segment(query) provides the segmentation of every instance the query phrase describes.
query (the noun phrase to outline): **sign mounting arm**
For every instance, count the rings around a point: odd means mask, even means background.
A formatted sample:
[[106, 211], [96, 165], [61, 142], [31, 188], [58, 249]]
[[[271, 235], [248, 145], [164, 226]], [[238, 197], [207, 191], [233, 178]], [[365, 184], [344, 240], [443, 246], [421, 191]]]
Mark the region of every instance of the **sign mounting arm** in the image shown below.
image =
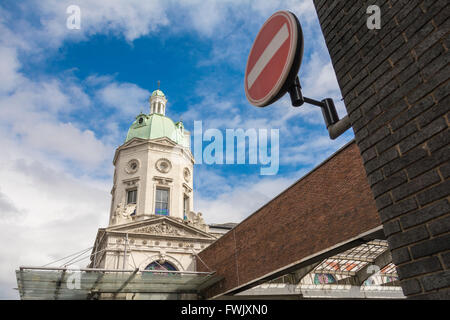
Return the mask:
[[298, 76], [295, 79], [293, 84], [288, 91], [290, 95], [292, 104], [294, 107], [298, 107], [306, 103], [314, 105], [320, 107], [331, 139], [335, 139], [351, 127], [351, 123], [348, 115], [341, 119], [339, 119], [333, 100], [330, 98], [323, 99], [322, 101], [319, 101], [309, 98], [303, 96], [300, 83]]

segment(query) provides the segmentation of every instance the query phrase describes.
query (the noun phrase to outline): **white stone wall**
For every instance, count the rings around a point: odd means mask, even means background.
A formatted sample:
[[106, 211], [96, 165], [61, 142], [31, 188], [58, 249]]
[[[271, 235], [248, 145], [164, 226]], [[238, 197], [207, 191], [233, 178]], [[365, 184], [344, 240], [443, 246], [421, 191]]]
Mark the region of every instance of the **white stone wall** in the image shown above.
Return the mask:
[[[189, 150], [177, 145], [171, 145], [171, 140], [163, 138], [156, 141], [144, 141], [137, 139], [133, 139], [123, 146], [118, 148], [115, 160], [115, 177], [112, 192], [112, 202], [110, 216], [110, 226], [143, 219], [155, 213], [155, 203], [156, 187], [169, 188], [169, 216], [183, 219], [183, 207], [184, 195], [189, 196], [189, 209], [193, 210], [193, 157]], [[137, 205], [126, 205], [127, 200], [127, 190], [137, 188]], [[158, 170], [156, 164], [161, 158], [170, 163], [170, 169], [167, 173]], [[136, 160], [139, 164], [137, 171], [132, 174], [127, 166], [131, 160]], [[184, 172], [187, 168], [191, 174], [186, 180]], [[117, 209], [118, 204], [125, 205], [125, 208]], [[136, 215], [131, 217], [134, 208], [136, 208]]]
[[190, 239], [159, 237], [154, 238], [146, 236], [139, 237], [135, 236], [129, 238], [125, 256], [125, 236], [115, 236], [106, 238], [106, 250], [96, 258], [97, 262], [97, 268], [112, 269], [124, 269], [124, 255], [125, 257], [125, 269], [130, 270], [137, 268], [142, 271], [152, 262], [157, 261], [160, 263], [166, 261], [172, 264], [180, 271], [196, 271], [194, 252], [198, 253], [209, 245], [212, 241], [197, 241]]

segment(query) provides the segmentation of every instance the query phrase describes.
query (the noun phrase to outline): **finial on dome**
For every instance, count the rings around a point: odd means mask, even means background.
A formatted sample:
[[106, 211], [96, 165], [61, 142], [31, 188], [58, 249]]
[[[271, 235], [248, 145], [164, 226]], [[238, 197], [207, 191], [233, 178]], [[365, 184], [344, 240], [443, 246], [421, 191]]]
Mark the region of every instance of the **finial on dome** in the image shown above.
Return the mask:
[[157, 81], [158, 89], [159, 91], [160, 88], [160, 80]]

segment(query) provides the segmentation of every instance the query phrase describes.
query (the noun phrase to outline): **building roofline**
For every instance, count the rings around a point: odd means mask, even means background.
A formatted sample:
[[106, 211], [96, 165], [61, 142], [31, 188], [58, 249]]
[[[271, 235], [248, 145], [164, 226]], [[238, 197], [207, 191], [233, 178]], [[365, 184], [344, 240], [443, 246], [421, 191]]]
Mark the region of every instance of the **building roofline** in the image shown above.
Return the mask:
[[338, 154], [347, 148], [354, 143], [355, 143], [355, 139], [354, 138], [348, 142], [343, 146], [332, 154], [327, 158], [315, 167], [310, 171], [301, 177], [293, 183], [270, 200], [262, 206], [257, 209], [243, 220], [236, 225], [232, 229], [241, 224], [248, 219], [268, 205], [287, 191], [293, 187], [298, 183], [309, 176], [310, 175], [324, 165]]
[[232, 223], [235, 225], [231, 226], [227, 226], [223, 224], [209, 224], [208, 226], [212, 228], [225, 229], [231, 230], [235, 226], [239, 224], [240, 223]]

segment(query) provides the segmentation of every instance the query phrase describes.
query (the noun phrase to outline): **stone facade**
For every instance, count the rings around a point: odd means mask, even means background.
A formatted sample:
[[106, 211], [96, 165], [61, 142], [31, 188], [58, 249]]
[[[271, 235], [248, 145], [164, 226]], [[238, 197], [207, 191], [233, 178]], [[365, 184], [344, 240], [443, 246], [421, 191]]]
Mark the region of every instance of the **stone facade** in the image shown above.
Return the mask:
[[[169, 190], [169, 213], [170, 217], [184, 218], [184, 201], [185, 197], [189, 198], [188, 213], [193, 209], [193, 181], [192, 177], [194, 160], [190, 150], [175, 143], [167, 137], [149, 140], [137, 138], [131, 139], [117, 149], [114, 159], [115, 170], [113, 187], [111, 192], [112, 196], [110, 218], [110, 225], [125, 223], [145, 219], [155, 214], [155, 206], [156, 188], [160, 187]], [[127, 191], [137, 189], [137, 199], [136, 203], [127, 204]], [[135, 163], [137, 167], [133, 170], [129, 167]], [[135, 215], [131, 214], [136, 210]]]
[[186, 222], [169, 217], [155, 216], [141, 221], [128, 223], [102, 229], [99, 229], [95, 244], [95, 249], [91, 258], [91, 263], [90, 267], [105, 269], [124, 269], [131, 270], [135, 269], [144, 270], [151, 262], [156, 261], [162, 264], [167, 261], [174, 266], [178, 271], [196, 271], [195, 259], [192, 258], [200, 251], [217, 238], [208, 233], [191, 226]]
[[[153, 267], [178, 271], [198, 271], [195, 255], [217, 239], [221, 234], [217, 230], [210, 233], [201, 213], [193, 213], [193, 171], [194, 159], [190, 150], [189, 133], [184, 130], [180, 131], [188, 138], [183, 140], [183, 145], [172, 140], [170, 133], [182, 127], [181, 121], [175, 124], [164, 115], [167, 101], [161, 90], [156, 90], [150, 98], [150, 115], [139, 114], [136, 121], [144, 117], [148, 118], [156, 113], [158, 117], [165, 121], [153, 122], [146, 129], [146, 133], [157, 138], [144, 139], [139, 137], [129, 137], [131, 132], [137, 127], [133, 125], [125, 143], [117, 148], [113, 162], [115, 166], [110, 215], [109, 226], [98, 230], [89, 267], [110, 270], [144, 270]], [[144, 295], [114, 294], [103, 294], [100, 298], [125, 299], [175, 299], [186, 298], [195, 299], [195, 295], [182, 296], [175, 294]], [[167, 209], [157, 209], [157, 188], [168, 191]]]
[[[348, 0], [344, 1], [314, 0], [321, 26], [355, 135], [369, 182], [392, 254], [393, 262], [397, 265], [402, 287], [405, 295], [416, 298], [449, 299], [450, 276], [450, 221], [448, 197], [450, 193], [449, 174], [449, 74], [448, 34], [450, 30], [449, 2], [444, 0], [409, 1], [391, 0]], [[381, 10], [381, 29], [369, 30], [366, 25], [368, 5], [378, 5]]]

